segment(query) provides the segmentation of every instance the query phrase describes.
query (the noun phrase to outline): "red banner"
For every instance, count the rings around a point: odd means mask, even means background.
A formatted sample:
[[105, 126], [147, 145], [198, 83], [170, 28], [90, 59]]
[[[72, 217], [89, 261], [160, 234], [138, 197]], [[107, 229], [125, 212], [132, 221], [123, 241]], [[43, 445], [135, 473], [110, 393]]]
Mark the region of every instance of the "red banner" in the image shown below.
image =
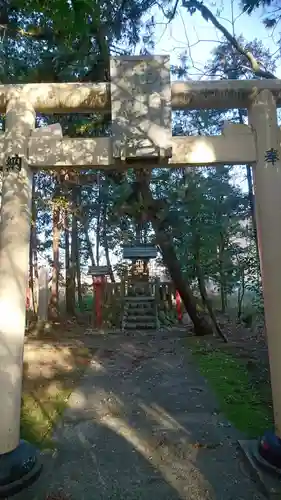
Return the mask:
[[180, 322], [181, 322], [183, 317], [181, 305], [181, 298], [179, 293], [177, 289], [176, 291], [176, 309], [179, 323]]

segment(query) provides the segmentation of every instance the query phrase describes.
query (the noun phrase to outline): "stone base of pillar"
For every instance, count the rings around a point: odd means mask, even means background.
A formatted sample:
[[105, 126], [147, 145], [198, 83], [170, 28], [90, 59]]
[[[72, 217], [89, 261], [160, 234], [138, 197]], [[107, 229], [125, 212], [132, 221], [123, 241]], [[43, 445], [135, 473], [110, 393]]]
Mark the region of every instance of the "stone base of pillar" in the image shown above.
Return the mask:
[[14, 495], [32, 484], [40, 475], [42, 468], [42, 464], [40, 460], [38, 451], [34, 446], [27, 442], [22, 440], [16, 449], [6, 454], [0, 455], [0, 498], [8, 498], [13, 495]]
[[271, 469], [281, 475], [281, 440], [274, 432], [268, 431], [258, 440], [258, 456], [261, 464]]
[[250, 468], [251, 468], [250, 472], [252, 473], [255, 479], [259, 482], [261, 487], [267, 498], [271, 500], [277, 500], [281, 498], [281, 490], [280, 473], [272, 468], [261, 456], [259, 452], [259, 444], [260, 440], [240, 440], [238, 442]]

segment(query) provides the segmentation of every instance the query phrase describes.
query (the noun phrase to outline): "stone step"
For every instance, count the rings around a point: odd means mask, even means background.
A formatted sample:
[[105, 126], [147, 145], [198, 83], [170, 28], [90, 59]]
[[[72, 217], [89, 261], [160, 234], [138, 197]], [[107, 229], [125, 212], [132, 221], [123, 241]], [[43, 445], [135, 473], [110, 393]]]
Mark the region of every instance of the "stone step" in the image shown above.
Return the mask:
[[124, 313], [124, 317], [130, 317], [132, 318], [137, 317], [135, 318], [143, 317], [147, 317], [152, 318], [150, 317], [155, 317], [155, 311], [152, 309], [137, 309], [139, 310], [129, 311], [125, 311]]
[[124, 311], [128, 312], [131, 314], [138, 314], [138, 313], [142, 314], [146, 314], [155, 311], [155, 307], [152, 303], [152, 305], [148, 305], [147, 307], [142, 306], [126, 307], [125, 306]]
[[139, 295], [141, 296], [125, 296], [124, 298], [126, 302], [151, 302], [155, 301], [155, 297], [149, 296]]
[[124, 328], [123, 332], [127, 335], [133, 335], [137, 332], [146, 332], [146, 333], [150, 332], [154, 334], [157, 330], [156, 326], [150, 327], [145, 326], [145, 327]]
[[142, 302], [138, 303], [134, 302], [135, 303], [129, 303], [129, 302], [125, 304], [125, 308], [128, 310], [134, 310], [147, 309], [151, 309], [155, 308], [155, 303], [153, 302]]
[[127, 301], [125, 302], [125, 306], [129, 308], [135, 308], [148, 307], [152, 307], [155, 305], [155, 301], [144, 301], [138, 300], [140, 301]]
[[148, 329], [156, 329], [157, 327], [156, 321], [150, 322], [140, 322], [136, 323], [132, 321], [125, 321], [124, 328], [125, 330], [129, 330]]
[[155, 307], [155, 302], [150, 301], [148, 302], [141, 301], [137, 302], [126, 302], [125, 305], [126, 308], [131, 310], [132, 309], [142, 309], [151, 308]]
[[128, 315], [130, 316], [125, 316], [124, 319], [127, 323], [129, 321], [137, 323], [148, 322], [152, 322], [156, 321], [155, 315], [150, 315], [134, 316]]
[[132, 316], [136, 315], [140, 315], [145, 314], [143, 315], [149, 314], [147, 315], [155, 314], [155, 308], [142, 308], [134, 309], [129, 308], [124, 310], [124, 313], [130, 314]]

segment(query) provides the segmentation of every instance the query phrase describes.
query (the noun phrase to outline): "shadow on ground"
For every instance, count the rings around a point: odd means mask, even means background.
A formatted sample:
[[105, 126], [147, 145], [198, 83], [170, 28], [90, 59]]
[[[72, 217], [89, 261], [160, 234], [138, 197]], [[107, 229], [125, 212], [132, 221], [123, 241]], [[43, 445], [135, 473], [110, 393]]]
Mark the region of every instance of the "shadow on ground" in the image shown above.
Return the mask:
[[46, 446], [51, 437], [52, 429], [67, 406], [67, 400], [79, 381], [90, 362], [90, 353], [84, 348], [72, 341], [72, 344], [59, 342], [60, 344], [50, 341], [46, 341], [28, 340], [25, 345], [24, 355], [23, 386], [21, 421], [21, 437], [35, 444], [40, 447]]
[[[167, 338], [159, 332], [159, 337], [136, 336], [132, 339], [124, 338], [105, 339], [93, 356], [79, 388], [72, 393], [63, 420], [57, 428], [54, 437], [57, 450], [44, 456], [45, 466], [44, 474], [34, 487], [17, 498], [46, 499], [48, 494], [60, 491], [73, 500], [101, 500], [114, 499], [135, 500], [150, 499], [165, 500], [192, 499], [237, 500], [260, 500], [264, 498], [250, 477], [250, 473], [237, 447], [237, 439], [242, 436], [232, 428], [220, 413], [215, 400], [195, 366], [187, 349], [184, 338]], [[92, 348], [95, 348], [95, 340], [91, 339]]]

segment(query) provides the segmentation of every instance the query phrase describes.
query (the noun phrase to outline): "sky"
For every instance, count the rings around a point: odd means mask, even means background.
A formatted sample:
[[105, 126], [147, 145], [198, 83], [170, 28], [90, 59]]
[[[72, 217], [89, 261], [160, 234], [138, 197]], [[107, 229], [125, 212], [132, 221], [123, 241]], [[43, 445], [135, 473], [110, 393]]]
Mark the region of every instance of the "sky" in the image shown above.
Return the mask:
[[[156, 28], [155, 43], [155, 54], [169, 54], [171, 58], [171, 62], [175, 64], [181, 52], [187, 51], [187, 55], [191, 56], [195, 69], [189, 73], [192, 78], [196, 79], [202, 77], [204, 64], [211, 56], [211, 52], [218, 43], [222, 39], [222, 35], [214, 28], [211, 22], [206, 22], [198, 12], [191, 17], [184, 8], [180, 8], [177, 16], [168, 26], [161, 11], [157, 8], [153, 12], [157, 24]], [[259, 9], [250, 16], [246, 14], [241, 14], [238, 1], [225, 0], [217, 2], [215, 8], [211, 6], [211, 2], [205, 2], [214, 14], [220, 9], [220, 15], [216, 17], [228, 30], [237, 37], [242, 34], [246, 40], [251, 41], [257, 38], [262, 41], [265, 47], [269, 49], [272, 54], [278, 54], [278, 49], [279, 31], [281, 31], [281, 26], [277, 26], [276, 30], [267, 30], [263, 25], [261, 21], [265, 16], [265, 10]], [[281, 78], [281, 65], [276, 72], [277, 77]]]

